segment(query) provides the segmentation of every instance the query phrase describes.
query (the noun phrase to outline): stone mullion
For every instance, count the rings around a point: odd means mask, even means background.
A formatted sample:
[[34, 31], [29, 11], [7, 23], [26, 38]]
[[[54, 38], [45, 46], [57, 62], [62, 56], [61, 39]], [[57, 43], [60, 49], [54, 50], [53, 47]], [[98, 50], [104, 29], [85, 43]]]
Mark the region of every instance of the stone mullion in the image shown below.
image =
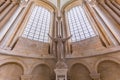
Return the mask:
[[[57, 23], [56, 19], [57, 13], [55, 11], [54, 13], [53, 17], [54, 16], [53, 20], [53, 24], [52, 31], [49, 33], [54, 37], [58, 36], [57, 35]], [[52, 42], [52, 40], [49, 41], [51, 41], [50, 48], [50, 53], [54, 55], [55, 57], [56, 55], [56, 51], [55, 53], [56, 49], [56, 43]], [[51, 18], [51, 20], [52, 20], [52, 19]]]
[[[64, 36], [65, 34], [64, 38], [65, 37], [72, 35], [70, 33], [70, 29], [68, 17], [67, 11], [65, 11], [63, 17], [65, 18], [63, 19], [64, 25]], [[69, 39], [66, 43], [66, 46], [65, 51], [66, 49], [65, 55], [71, 54], [71, 44]], [[65, 25], [65, 23], [66, 23], [66, 24]], [[66, 32], [65, 33], [65, 31], [66, 31]]]

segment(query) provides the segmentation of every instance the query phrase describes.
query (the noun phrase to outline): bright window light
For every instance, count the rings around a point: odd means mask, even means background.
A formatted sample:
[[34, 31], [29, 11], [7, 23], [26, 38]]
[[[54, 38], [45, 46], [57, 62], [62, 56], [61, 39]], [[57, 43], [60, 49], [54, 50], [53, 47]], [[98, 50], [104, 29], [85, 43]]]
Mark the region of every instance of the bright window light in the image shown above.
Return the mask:
[[49, 40], [49, 38], [47, 34], [48, 34], [50, 29], [49, 30], [50, 26], [50, 12], [46, 9], [40, 6], [35, 6], [29, 19], [25, 29], [23, 33], [22, 37], [28, 38], [32, 40], [35, 40], [44, 42], [48, 42]]
[[74, 8], [70, 9], [70, 12], [69, 10], [67, 14], [69, 26], [70, 28], [70, 32], [72, 36], [72, 42], [74, 42], [86, 39], [92, 37], [96, 36], [96, 35], [88, 19], [87, 20], [87, 16], [86, 16], [84, 11], [82, 7], [83, 6], [75, 6], [77, 7], [72, 7]]

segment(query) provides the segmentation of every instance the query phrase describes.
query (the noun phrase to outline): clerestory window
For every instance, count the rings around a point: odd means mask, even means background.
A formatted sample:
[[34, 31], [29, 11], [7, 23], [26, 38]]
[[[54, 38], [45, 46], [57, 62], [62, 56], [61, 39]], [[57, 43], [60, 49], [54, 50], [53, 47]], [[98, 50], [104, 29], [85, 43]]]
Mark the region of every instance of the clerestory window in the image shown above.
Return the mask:
[[70, 28], [70, 32], [72, 36], [73, 34], [72, 38], [72, 42], [80, 41], [88, 38], [96, 36], [95, 32], [92, 27], [88, 19], [87, 20], [87, 16], [86, 16], [84, 11], [82, 7], [83, 6], [78, 6], [74, 7], [68, 11], [67, 15], [68, 19], [68, 23]]
[[28, 38], [28, 39], [40, 41], [44, 42], [48, 42], [49, 40], [47, 33], [48, 35], [50, 28], [50, 20], [51, 16], [50, 11], [49, 11], [43, 7], [39, 6], [35, 6], [32, 12], [27, 24], [25, 29], [22, 35], [22, 37]]

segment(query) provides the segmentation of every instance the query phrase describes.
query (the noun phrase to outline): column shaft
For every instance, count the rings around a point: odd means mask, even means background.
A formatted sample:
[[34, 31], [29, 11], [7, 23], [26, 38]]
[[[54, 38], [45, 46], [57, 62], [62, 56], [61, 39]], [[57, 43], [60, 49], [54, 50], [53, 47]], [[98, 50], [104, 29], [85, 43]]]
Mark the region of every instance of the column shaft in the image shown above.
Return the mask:
[[2, 6], [5, 2], [5, 0], [1, 0], [0, 2], [0, 6]]
[[15, 5], [11, 3], [0, 15], [1, 15], [0, 20], [2, 20], [9, 12], [14, 6]]
[[[108, 24], [113, 24], [109, 22], [109, 19], [107, 19], [106, 15], [105, 15], [105, 13], [103, 13], [99, 7], [99, 6], [96, 5], [94, 7], [95, 10], [97, 11], [103, 21], [104, 20], [105, 23], [101, 22], [102, 26], [104, 26], [103, 28], [104, 28], [105, 31], [105, 30], [108, 36], [108, 35], [113, 44], [116, 45], [116, 46], [120, 44], [116, 40], [110, 31], [108, 27], [110, 25], [106, 26], [107, 22]], [[111, 25], [113, 27], [113, 26]], [[101, 20], [100, 20], [101, 21]], [[106, 24], [105, 24], [106, 23]]]
[[110, 0], [106, 0], [106, 2], [117, 14], [118, 15], [120, 16], [120, 10], [113, 5]]
[[[4, 36], [5, 34], [7, 35], [4, 37], [4, 39], [2, 40], [2, 42], [1, 42], [1, 47], [6, 47], [7, 45], [6, 45], [9, 40], [12, 34], [13, 34], [18, 22], [19, 22], [19, 19], [21, 16], [20, 14], [22, 12], [23, 9], [24, 8], [19, 6], [13, 15], [13, 16], [11, 16], [10, 20], [5, 24], [5, 26], [2, 28], [2, 32], [1, 32], [3, 35], [2, 36]], [[7, 31], [7, 34], [6, 34]], [[9, 29], [10, 29], [10, 30]], [[8, 30], [9, 30], [9, 31]]]
[[[116, 23], [114, 19], [112, 19], [112, 17], [108, 14], [111, 13], [113, 16], [113, 14], [114, 13], [110, 12], [109, 13], [106, 11], [110, 10], [108, 11], [112, 10], [108, 8], [110, 7], [106, 6], [107, 5], [103, 2], [99, 2], [101, 3], [99, 4], [96, 3], [94, 7], [97, 11], [98, 13], [105, 23], [110, 31], [113, 35], [116, 40], [115, 43], [117, 41], [118, 44], [120, 44], [120, 29], [118, 23], [117, 25], [117, 21]], [[98, 9], [95, 8], [99, 8], [101, 11], [102, 12], [98, 12]], [[115, 16], [116, 16], [116, 15], [115, 14]], [[118, 17], [117, 16], [117, 18], [118, 18]], [[119, 19], [119, 21], [120, 21], [120, 20]]]
[[[16, 6], [18, 5], [14, 6], [11, 10], [8, 15], [6, 15], [4, 19], [0, 22], [1, 26], [0, 24], [0, 42], [2, 40], [6, 32], [7, 27], [6, 29], [4, 26], [8, 20], [9, 20], [11, 16], [14, 12], [18, 6]], [[5, 30], [4, 31], [4, 29], [5, 29]]]
[[112, 10], [104, 3], [101, 3], [101, 4], [110, 14], [120, 25], [120, 17]]
[[[93, 8], [91, 8], [88, 2], [84, 2], [84, 8], [86, 13], [87, 13], [89, 19], [90, 19], [90, 21], [94, 26], [95, 27], [96, 33], [100, 36], [101, 41], [103, 43], [104, 46], [108, 47], [109, 46], [112, 45], [112, 43], [111, 40], [108, 38], [108, 35], [107, 36], [105, 31], [106, 31], [101, 28], [102, 25], [101, 25], [103, 21], [102, 20], [100, 20], [100, 17], [97, 15], [97, 13], [93, 10]], [[99, 22], [99, 21], [101, 21]], [[99, 21], [98, 20], [99, 20]], [[101, 23], [100, 23], [101, 22]]]
[[120, 5], [113, 0], [112, 1], [112, 2], [120, 11]]
[[0, 9], [0, 14], [11, 2], [12, 1], [8, 0], [3, 4], [5, 5], [2, 5]]

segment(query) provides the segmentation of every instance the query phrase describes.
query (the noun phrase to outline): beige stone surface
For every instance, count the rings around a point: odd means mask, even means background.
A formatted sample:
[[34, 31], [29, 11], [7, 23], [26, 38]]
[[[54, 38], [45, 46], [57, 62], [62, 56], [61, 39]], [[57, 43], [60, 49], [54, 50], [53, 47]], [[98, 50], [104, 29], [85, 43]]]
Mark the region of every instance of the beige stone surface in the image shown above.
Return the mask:
[[[95, 8], [97, 3], [93, 1], [93, 3], [91, 7], [89, 3], [85, 2], [83, 2], [89, 5], [84, 9], [90, 8], [86, 11], [89, 11], [90, 15], [94, 16], [93, 20], [96, 25], [98, 29], [98, 33], [99, 35], [91, 38], [77, 42], [72, 43], [68, 41], [68, 45], [64, 46], [66, 48], [70, 47], [69, 44], [70, 46], [71, 44], [71, 51], [73, 52], [65, 55], [65, 59], [63, 59], [63, 63], [59, 62], [58, 62], [56, 57], [54, 54], [50, 54], [50, 52], [51, 44], [53, 48], [53, 45], [50, 40], [50, 43], [46, 43], [32, 40], [21, 37], [21, 31], [24, 27], [26, 23], [19, 22], [22, 23], [17, 28], [18, 30], [14, 32], [14, 36], [12, 36], [11, 41], [7, 41], [10, 43], [13, 42], [14, 45], [9, 44], [4, 47], [3, 46], [1, 47], [2, 42], [0, 42], [0, 80], [56, 80], [56, 74], [58, 75], [59, 79], [60, 80], [111, 80], [119, 80], [120, 78], [120, 45], [119, 41], [120, 41], [115, 35], [114, 33], [110, 31], [109, 26], [105, 26], [109, 29], [107, 29], [111, 34], [112, 37], [113, 35], [114, 40], [117, 41], [118, 45], [110, 45], [115, 42], [114, 41], [112, 42], [109, 37], [105, 36], [109, 34], [103, 34], [105, 31], [103, 27], [105, 27], [100, 24], [99, 21], [105, 25], [106, 25], [105, 20], [101, 20], [100, 18], [102, 17], [97, 11], [98, 8], [100, 12], [104, 11], [101, 5], [97, 6], [97, 8]], [[34, 0], [37, 2], [32, 2], [32, 4], [42, 4], [42, 6], [46, 6], [46, 8], [49, 7], [49, 11], [52, 8], [51, 13], [54, 12], [55, 16], [57, 13], [55, 12], [57, 7], [50, 7], [49, 1], [47, 4], [44, 0], [37, 1], [39, 0]], [[66, 8], [63, 9], [68, 9], [79, 4], [81, 4], [81, 0], [76, 0], [67, 7], [67, 5], [70, 0], [61, 0], [61, 7], [66, 4]], [[111, 21], [111, 25], [112, 24], [119, 25], [113, 18], [112, 20], [108, 20], [107, 22]], [[26, 10], [24, 16], [24, 17], [29, 14], [30, 15], [29, 10]], [[57, 0], [48, 0], [51, 1], [56, 6], [57, 2]], [[107, 42], [108, 46], [104, 46], [103, 42]], [[98, 15], [100, 20], [97, 20], [96, 15]], [[23, 8], [27, 9], [31, 9], [31, 5], [30, 8], [26, 7]], [[119, 26], [114, 26], [113, 29], [117, 29], [116, 28], [114, 28]], [[111, 17], [109, 13], [108, 13], [106, 9], [107, 14]], [[120, 2], [119, 0], [116, 0], [116, 2]], [[4, 36], [2, 40], [6, 37], [8, 36]], [[116, 31], [120, 31], [119, 28], [117, 28], [118, 30]], [[65, 28], [65, 30], [67, 34], [67, 30]], [[101, 37], [102, 37], [103, 43], [101, 40]], [[59, 69], [56, 68], [57, 65]], [[15, 41], [14, 37], [15, 38], [17, 39]], [[91, 16], [87, 16], [90, 17], [91, 19]], [[58, 63], [56, 66], [57, 61]], [[103, 36], [99, 36], [100, 35], [102, 35]], [[89, 0], [84, 0], [87, 1]], [[80, 3], [77, 2], [79, 1]], [[46, 4], [48, 5], [43, 5]]]
[[96, 54], [96, 52], [100, 51], [106, 48], [102, 45], [102, 44], [98, 36], [90, 38], [89, 38], [85, 40], [73, 43], [72, 44], [72, 55], [79, 55], [83, 56], [88, 55]]
[[19, 52], [19, 54], [22, 54], [33, 55], [31, 54], [36, 55], [44, 55], [42, 54], [47, 55], [49, 54], [49, 44], [47, 43], [45, 43], [37, 41], [24, 38], [21, 37], [21, 39], [20, 37], [16, 44], [13, 50], [14, 53], [18, 52], [17, 53]]

